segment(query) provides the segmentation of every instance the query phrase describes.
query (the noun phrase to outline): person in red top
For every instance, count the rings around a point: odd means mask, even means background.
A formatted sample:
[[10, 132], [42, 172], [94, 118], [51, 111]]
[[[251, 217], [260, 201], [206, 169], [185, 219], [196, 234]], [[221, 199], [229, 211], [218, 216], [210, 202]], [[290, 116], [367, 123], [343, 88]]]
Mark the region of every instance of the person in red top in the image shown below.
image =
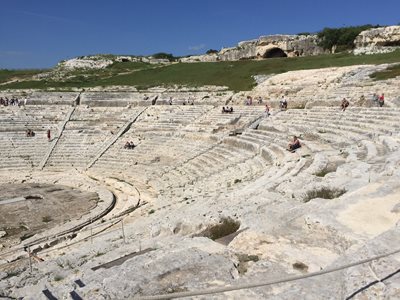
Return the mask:
[[381, 108], [384, 104], [384, 94], [382, 93], [378, 100], [379, 105]]

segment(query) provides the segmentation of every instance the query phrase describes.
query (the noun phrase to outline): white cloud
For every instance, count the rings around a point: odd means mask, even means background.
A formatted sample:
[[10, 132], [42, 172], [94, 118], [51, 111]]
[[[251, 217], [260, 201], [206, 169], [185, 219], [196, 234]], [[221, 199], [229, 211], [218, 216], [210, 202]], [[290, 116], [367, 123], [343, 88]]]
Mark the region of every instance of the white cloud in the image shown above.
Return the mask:
[[197, 51], [205, 48], [206, 45], [204, 44], [198, 44], [200, 45], [191, 46], [190, 45], [188, 49], [190, 50]]

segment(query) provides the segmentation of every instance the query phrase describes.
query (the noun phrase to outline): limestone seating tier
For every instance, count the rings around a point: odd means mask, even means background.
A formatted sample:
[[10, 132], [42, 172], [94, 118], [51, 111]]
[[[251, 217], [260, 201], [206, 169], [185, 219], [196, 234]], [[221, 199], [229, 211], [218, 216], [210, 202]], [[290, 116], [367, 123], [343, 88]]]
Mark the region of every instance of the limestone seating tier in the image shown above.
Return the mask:
[[[58, 126], [65, 117], [69, 107], [56, 105], [58, 106], [27, 106], [26, 108], [10, 107], [4, 107], [0, 108], [0, 127], [1, 151], [6, 159], [0, 163], [2, 168], [13, 169], [37, 167], [47, 150], [49, 146], [46, 134], [46, 129], [51, 129], [53, 137], [57, 135]], [[26, 137], [26, 129], [34, 130], [35, 137]]]
[[214, 104], [228, 101], [232, 95], [232, 92], [164, 92], [162, 93], [152, 92], [84, 92], [81, 95], [81, 104], [93, 106], [125, 106], [129, 105], [136, 106], [145, 106], [154, 104], [169, 105], [169, 100], [172, 96], [173, 105], [181, 105], [185, 102], [193, 102], [196, 104]]
[[14, 107], [6, 106], [8, 107], [0, 107], [0, 131], [24, 131], [28, 128], [34, 130], [44, 130], [48, 128], [53, 128], [57, 126], [59, 122], [64, 119], [68, 111], [69, 107], [65, 106], [28, 106], [24, 108]]
[[0, 135], [0, 151], [2, 158], [0, 161], [0, 169], [30, 169], [38, 166], [44, 154], [49, 146], [45, 131], [35, 131], [35, 137], [26, 137], [25, 132], [2, 132]]
[[136, 106], [142, 106], [151, 104], [151, 100], [144, 100], [144, 95], [140, 93], [130, 92], [83, 92], [81, 95], [81, 104], [85, 105], [94, 106], [99, 106], [114, 107], [131, 105]]
[[63, 132], [54, 150], [53, 150], [47, 163], [47, 167], [60, 168], [71, 166], [83, 168], [94, 157], [98, 150], [102, 148], [105, 143], [124, 125], [129, 116], [134, 111], [130, 110], [113, 109], [107, 110], [99, 108], [92, 109], [78, 108], [67, 123]]
[[174, 105], [165, 107], [159, 106], [153, 106], [148, 108], [145, 113], [138, 118], [137, 123], [146, 123], [148, 124], [143, 124], [149, 126], [148, 123], [156, 124], [167, 125], [171, 123], [176, 123], [186, 125], [191, 123], [198, 118], [209, 111], [213, 107], [204, 105], [198, 106], [191, 106], [183, 105], [177, 106]]
[[90, 121], [109, 122], [109, 121], [114, 122], [118, 121], [123, 122], [127, 121], [136, 111], [135, 109], [122, 108], [116, 107], [90, 107], [80, 106], [76, 108], [74, 113], [71, 117], [70, 121], [82, 121], [86, 122]]
[[28, 99], [27, 104], [30, 105], [65, 105], [72, 105], [74, 104], [76, 99], [79, 95], [79, 93], [75, 92], [34, 92], [30, 94], [29, 94], [27, 98]]
[[94, 156], [96, 152], [112, 135], [108, 132], [101, 130], [79, 130], [66, 128], [63, 133], [51, 155], [45, 167], [65, 168], [66, 167], [78, 167], [82, 168], [85, 167], [89, 160]]
[[[192, 249], [195, 235], [200, 233], [211, 224], [217, 224], [225, 215], [240, 220], [242, 228], [250, 228], [235, 237], [228, 247], [223, 246], [217, 251], [217, 243], [202, 244], [205, 257], [220, 255], [227, 258], [243, 253], [259, 257], [260, 261], [246, 265], [250, 272], [234, 277], [249, 280], [265, 271], [268, 263], [268, 272], [275, 270], [274, 277], [280, 274], [302, 274], [292, 266], [298, 261], [304, 262], [309, 270], [320, 270], [335, 264], [338, 258], [356, 251], [367, 239], [379, 242], [382, 237], [363, 231], [344, 217], [342, 212], [356, 214], [351, 205], [366, 205], [363, 199], [395, 187], [397, 169], [400, 141], [397, 122], [400, 110], [387, 108], [350, 108], [342, 113], [337, 107], [288, 110], [261, 119], [263, 107], [236, 107], [237, 115], [222, 114], [219, 107], [173, 106], [150, 106], [138, 119], [89, 169], [87, 174], [98, 178], [98, 184], [106, 186], [117, 194], [117, 207], [113, 215], [126, 212], [135, 203], [129, 196], [146, 193], [146, 205], [125, 216], [130, 223], [126, 232], [130, 249], [139, 242], [157, 248], [154, 253], [170, 258], [180, 243], [188, 243], [186, 249]], [[70, 169], [69, 165], [63, 165], [63, 159], [79, 164], [87, 161], [102, 140], [101, 133], [108, 127], [91, 115], [91, 111], [78, 108], [68, 123], [48, 163], [59, 164], [61, 171]], [[114, 247], [129, 248], [116, 243], [120, 232], [100, 238], [100, 248], [81, 247], [77, 263], [87, 287], [82, 293], [87, 296], [96, 289], [105, 289], [118, 299], [118, 292], [112, 290], [108, 282], [108, 276], [114, 276], [113, 284], [123, 281], [124, 286], [134, 294], [138, 293], [120, 274], [145, 258], [158, 259], [154, 254], [144, 254], [114, 266], [112, 271], [90, 271], [91, 267], [117, 258]], [[317, 198], [305, 203], [305, 193], [323, 187], [345, 189], [348, 193], [331, 200]], [[117, 108], [111, 111], [95, 108], [96, 115], [105, 115], [104, 123], [120, 126], [119, 113], [129, 117], [128, 108]], [[304, 147], [293, 153], [286, 151], [287, 144], [293, 135], [299, 135]], [[49, 261], [37, 265], [44, 272], [32, 275], [45, 281], [46, 267], [55, 262]], [[385, 216], [396, 213], [394, 197], [387, 206], [389, 213]], [[123, 148], [125, 142], [132, 140], [138, 146], [131, 150]], [[152, 278], [172, 272], [168, 264], [165, 270], [155, 272]], [[59, 284], [54, 289], [64, 296], [66, 284]], [[253, 294], [257, 297], [272, 296], [267, 290]], [[214, 126], [219, 130], [210, 132], [199, 130], [203, 127]], [[382, 230], [396, 228], [393, 224], [385, 221]], [[157, 130], [167, 124], [173, 124], [169, 129]], [[101, 251], [102, 255], [91, 255], [90, 251]], [[379, 210], [386, 205], [381, 204], [372, 209]], [[327, 289], [326, 283], [314, 287]], [[0, 132], [2, 137], [15, 132]], [[64, 259], [71, 259], [72, 254], [66, 253]], [[227, 265], [233, 265], [234, 259], [228, 259]], [[75, 275], [71, 273], [66, 275], [69, 281]], [[73, 156], [82, 156], [76, 162]], [[229, 136], [236, 129], [238, 134]]]
[[[133, 168], [135, 164], [144, 165], [153, 165], [159, 167], [168, 166], [173, 162], [177, 163], [193, 156], [200, 152], [207, 144], [202, 140], [197, 141], [191, 138], [187, 139], [169, 134], [161, 134], [159, 131], [152, 134], [146, 131], [137, 131], [136, 124], [132, 128], [115, 143], [95, 164], [94, 168], [98, 168], [107, 169], [111, 163], [116, 170], [125, 170], [129, 173], [130, 167]], [[124, 145], [127, 141], [133, 141], [136, 146], [135, 149], [124, 149]]]

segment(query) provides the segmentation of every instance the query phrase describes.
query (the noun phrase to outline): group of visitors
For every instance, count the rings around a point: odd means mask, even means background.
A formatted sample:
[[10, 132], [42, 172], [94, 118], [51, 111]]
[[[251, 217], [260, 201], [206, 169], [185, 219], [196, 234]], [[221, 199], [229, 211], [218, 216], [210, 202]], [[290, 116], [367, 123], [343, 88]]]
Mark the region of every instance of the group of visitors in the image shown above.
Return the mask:
[[[374, 93], [372, 96], [372, 103], [376, 106], [383, 107], [385, 102], [385, 96], [383, 92], [379, 97], [378, 93]], [[347, 110], [346, 109], [350, 104], [350, 102], [345, 98], [343, 98], [341, 104], [341, 110], [343, 111]], [[360, 99], [363, 103], [365, 100], [365, 98], [363, 94], [360, 98]]]
[[194, 105], [194, 100], [189, 98], [187, 101], [185, 100], [184, 99], [182, 104], [184, 105], [188, 104], [189, 105]]
[[233, 113], [234, 112], [233, 107], [231, 107], [229, 108], [228, 106], [224, 107], [226, 106], [222, 107], [222, 113]]
[[136, 147], [134, 143], [132, 142], [134, 141], [127, 141], [124, 146], [124, 149], [134, 149]]
[[[253, 105], [253, 98], [251, 96], [247, 96], [245, 101], [245, 105], [251, 105], [249, 106]], [[257, 104], [262, 104], [263, 102], [263, 100], [261, 96], [260, 96], [258, 97], [257, 98]]]
[[[182, 105], [194, 105], [194, 100], [190, 98], [187, 100], [183, 100]], [[168, 101], [169, 106], [170, 105], [173, 105], [174, 100], [173, 99], [171, 96]]]
[[[28, 137], [34, 137], [36, 134], [33, 130], [28, 128], [25, 132], [27, 138]], [[49, 142], [51, 141], [51, 130], [49, 129], [47, 129], [46, 134], [46, 136]]]
[[19, 99], [15, 97], [16, 98], [12, 97], [10, 100], [8, 97], [2, 98], [4, 97], [0, 97], [0, 106], [17, 106], [26, 105], [26, 103], [27, 99], [25, 98], [23, 102], [19, 100]]
[[32, 130], [31, 129], [27, 129], [26, 132], [26, 137], [34, 137], [35, 136], [35, 132]]

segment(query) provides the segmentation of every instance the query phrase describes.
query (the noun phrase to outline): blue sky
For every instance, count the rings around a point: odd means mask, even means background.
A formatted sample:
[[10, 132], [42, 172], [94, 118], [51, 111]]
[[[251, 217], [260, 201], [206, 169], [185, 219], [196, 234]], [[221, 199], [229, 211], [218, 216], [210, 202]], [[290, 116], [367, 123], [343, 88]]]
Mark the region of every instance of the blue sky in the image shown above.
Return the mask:
[[239, 41], [251, 39], [270, 34], [295, 34], [301, 32], [316, 32], [326, 27], [336, 27], [367, 24], [396, 25], [400, 23], [400, 0], [331, 0], [327, 1], [319, 0], [274, 1], [260, 0], [203, 0], [199, 1], [183, 0], [150, 0], [142, 1], [128, 0], [98, 1], [80, 0], [0, 0], [0, 68], [45, 68], [54, 66], [60, 60], [83, 55], [102, 53], [144, 55], [148, 55], [158, 52], [167, 52], [176, 55], [199, 54], [207, 50], [236, 45]]

